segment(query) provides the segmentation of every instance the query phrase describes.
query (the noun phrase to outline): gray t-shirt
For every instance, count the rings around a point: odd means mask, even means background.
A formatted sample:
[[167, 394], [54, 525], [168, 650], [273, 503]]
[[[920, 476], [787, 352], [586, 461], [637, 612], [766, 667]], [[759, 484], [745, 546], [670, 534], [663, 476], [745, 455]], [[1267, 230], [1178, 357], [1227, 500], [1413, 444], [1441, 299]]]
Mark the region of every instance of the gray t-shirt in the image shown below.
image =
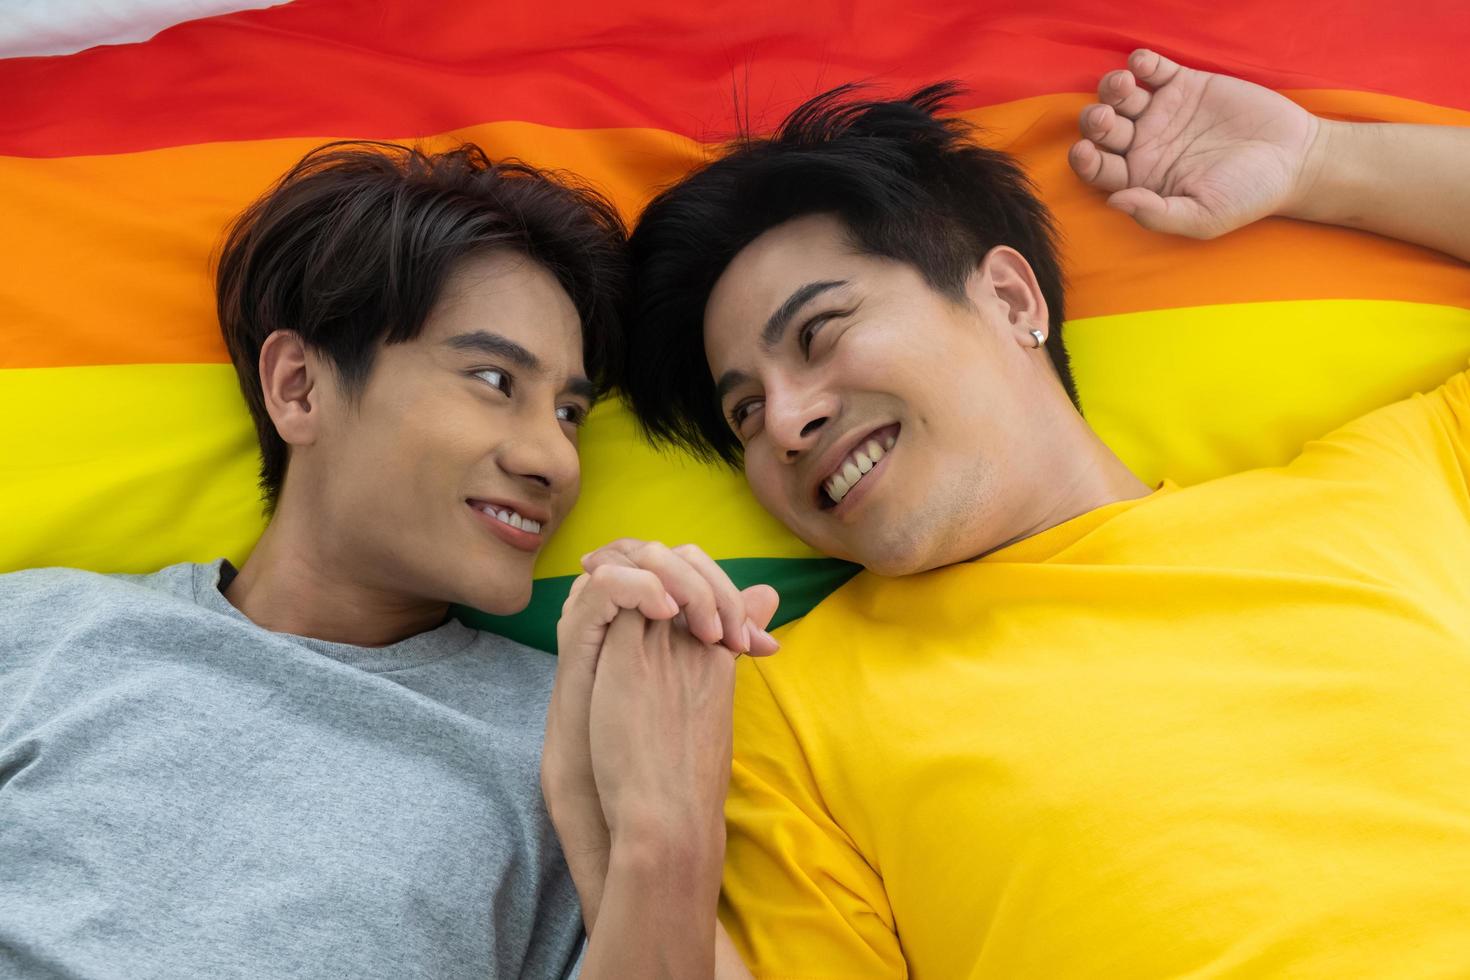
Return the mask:
[[386, 648], [362, 648], [266, 631], [240, 614], [218, 590], [228, 564], [176, 565], [150, 576], [105, 576], [62, 568], [0, 574], [0, 977], [193, 977], [448, 978], [561, 977], [573, 971], [583, 935], [576, 895], [538, 791], [541, 739], [555, 663], [553, 657], [453, 622]]

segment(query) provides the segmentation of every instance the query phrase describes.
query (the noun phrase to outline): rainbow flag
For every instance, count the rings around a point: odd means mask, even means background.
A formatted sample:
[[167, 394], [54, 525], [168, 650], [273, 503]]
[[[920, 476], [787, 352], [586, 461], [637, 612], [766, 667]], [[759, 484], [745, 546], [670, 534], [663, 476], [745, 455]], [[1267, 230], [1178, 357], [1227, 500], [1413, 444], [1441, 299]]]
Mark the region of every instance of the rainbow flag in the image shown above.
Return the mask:
[[[0, 571], [55, 563], [105, 571], [148, 571], [180, 560], [245, 559], [262, 527], [252, 429], [214, 319], [209, 263], [225, 223], [312, 146], [336, 138], [480, 142], [490, 153], [577, 172], [604, 188], [631, 222], [654, 189], [676, 179], [743, 123], [759, 132], [817, 90], [860, 79], [893, 94], [950, 77], [968, 86], [961, 112], [1028, 167], [1062, 226], [1070, 305], [1067, 337], [1087, 418], [1142, 479], [1190, 482], [1289, 459], [1306, 440], [1381, 404], [1436, 385], [1470, 360], [1470, 269], [1441, 254], [1361, 233], [1272, 219], [1211, 243], [1145, 233], [1070, 175], [1065, 156], [1098, 78], [1137, 46], [1151, 46], [1190, 66], [1235, 74], [1282, 91], [1311, 110], [1334, 118], [1470, 125], [1470, 86], [1461, 59], [1470, 37], [1470, 14], [1459, 0], [1393, 5], [1329, 2], [1192, 5], [1149, 0], [1120, 7], [1076, 0], [820, 0], [808, 3], [646, 0], [508, 5], [459, 0], [296, 0], [178, 23], [118, 30], [120, 42], [46, 55], [0, 19], [0, 186], [5, 187], [0, 261]], [[853, 571], [812, 552], [757, 508], [737, 474], [648, 449], [618, 402], [600, 405], [583, 435], [584, 498], [540, 559], [532, 608], [506, 620], [464, 611], [467, 619], [550, 649], [555, 616], [583, 553], [617, 535], [700, 543], [741, 582], [770, 581], [783, 591], [782, 621], [803, 612]], [[81, 19], [54, 35], [87, 36]]]

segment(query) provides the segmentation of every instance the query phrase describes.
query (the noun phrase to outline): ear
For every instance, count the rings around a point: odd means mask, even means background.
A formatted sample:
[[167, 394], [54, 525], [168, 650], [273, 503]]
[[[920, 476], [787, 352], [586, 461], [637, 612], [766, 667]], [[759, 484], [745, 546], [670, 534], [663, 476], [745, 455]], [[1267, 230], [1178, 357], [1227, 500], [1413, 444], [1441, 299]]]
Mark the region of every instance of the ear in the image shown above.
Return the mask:
[[271, 332], [262, 345], [259, 361], [260, 378], [266, 408], [281, 438], [291, 446], [310, 445], [316, 441], [321, 427], [323, 391], [319, 376], [320, 363], [311, 353], [298, 333], [285, 330]]
[[987, 253], [970, 277], [965, 290], [976, 307], [994, 309], [1004, 316], [1008, 334], [1021, 346], [1029, 349], [1037, 346], [1031, 330], [1040, 330], [1044, 339], [1049, 332], [1048, 308], [1033, 270], [1019, 252], [1008, 246], [997, 246]]

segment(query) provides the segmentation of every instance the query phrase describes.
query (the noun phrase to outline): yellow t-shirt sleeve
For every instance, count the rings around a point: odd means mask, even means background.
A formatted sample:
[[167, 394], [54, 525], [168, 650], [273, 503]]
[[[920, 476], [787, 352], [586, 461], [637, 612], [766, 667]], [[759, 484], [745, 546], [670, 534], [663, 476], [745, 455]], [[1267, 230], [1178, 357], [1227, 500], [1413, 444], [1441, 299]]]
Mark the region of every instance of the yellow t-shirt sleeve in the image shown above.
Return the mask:
[[1414, 410], [1406, 420], [1385, 434], [1385, 438], [1397, 441], [1399, 450], [1423, 468], [1430, 484], [1443, 486], [1470, 524], [1470, 372], [1461, 372], [1434, 391], [1411, 398], [1407, 404]]
[[1434, 392], [1424, 397], [1429, 415], [1435, 426], [1443, 433], [1445, 462], [1458, 465], [1462, 489], [1470, 478], [1470, 370], [1455, 376]]
[[753, 975], [764, 979], [906, 977], [907, 973], [882, 880], [824, 806], [799, 740], [757, 667], [747, 659], [739, 676], [735, 715], [735, 758], [727, 806], [727, 851], [719, 916]]
[[1291, 468], [1308, 472], [1319, 469], [1337, 475], [1356, 473], [1365, 480], [1382, 480], [1386, 467], [1408, 476], [1412, 482], [1426, 489], [1442, 487], [1464, 507], [1470, 520], [1470, 433], [1470, 372], [1461, 372], [1430, 393], [1420, 394], [1374, 411], [1309, 445]]

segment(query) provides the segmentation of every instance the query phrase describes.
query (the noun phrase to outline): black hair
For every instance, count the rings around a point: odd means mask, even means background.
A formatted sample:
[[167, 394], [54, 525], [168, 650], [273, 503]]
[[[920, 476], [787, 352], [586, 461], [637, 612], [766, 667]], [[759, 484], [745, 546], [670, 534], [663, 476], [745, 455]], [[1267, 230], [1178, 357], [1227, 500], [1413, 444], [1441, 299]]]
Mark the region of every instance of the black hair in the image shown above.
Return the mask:
[[463, 259], [491, 249], [507, 248], [524, 254], [548, 270], [572, 299], [581, 320], [585, 366], [593, 382], [604, 387], [620, 358], [622, 309], [628, 277], [626, 230], [615, 208], [600, 194], [565, 175], [542, 171], [515, 160], [492, 161], [479, 146], [467, 143], [441, 153], [376, 141], [337, 141], [312, 150], [229, 226], [217, 265], [216, 300], [221, 329], [255, 425], [261, 451], [260, 485], [267, 510], [272, 510], [284, 480], [290, 451], [266, 411], [258, 363], [263, 342], [274, 330], [292, 330], [332, 364], [350, 398], [362, 393], [380, 345], [407, 342], [419, 335], [449, 276]]
[[984, 254], [999, 244], [1015, 248], [1031, 265], [1049, 309], [1048, 354], [1072, 402], [1078, 401], [1062, 339], [1063, 283], [1055, 224], [1027, 175], [1010, 155], [977, 144], [974, 128], [961, 119], [937, 116], [960, 90], [948, 81], [891, 101], [858, 101], [859, 86], [845, 85], [817, 96], [796, 109], [769, 138], [738, 137], [722, 156], [654, 197], [633, 232], [634, 298], [620, 384], [647, 435], [657, 443], [676, 445], [702, 458], [738, 464], [742, 449], [720, 410], [704, 353], [703, 319], [710, 292], [736, 254], [766, 230], [806, 214], [827, 213], [839, 218], [859, 251], [905, 262], [916, 268], [931, 287], [954, 300], [963, 300], [965, 283]]

